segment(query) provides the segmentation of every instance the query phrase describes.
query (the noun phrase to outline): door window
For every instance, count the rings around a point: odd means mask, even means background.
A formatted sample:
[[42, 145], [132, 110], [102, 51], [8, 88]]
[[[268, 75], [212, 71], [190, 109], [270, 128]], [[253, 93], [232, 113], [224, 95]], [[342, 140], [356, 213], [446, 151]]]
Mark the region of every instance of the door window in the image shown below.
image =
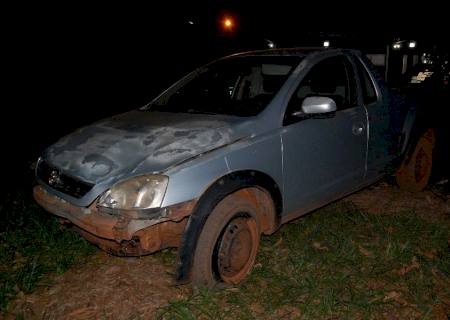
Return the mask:
[[300, 111], [303, 102], [305, 98], [313, 96], [329, 97], [335, 101], [338, 111], [348, 108], [356, 106], [357, 102], [357, 94], [354, 74], [352, 66], [346, 57], [342, 56], [335, 56], [321, 61], [313, 67], [302, 81], [290, 100], [285, 116], [285, 125], [297, 121], [294, 119], [290, 119], [289, 115], [296, 111]]
[[364, 105], [367, 105], [373, 103], [377, 101], [377, 97], [375, 88], [373, 83], [367, 71], [360, 61], [357, 59], [355, 59], [356, 67], [358, 71], [359, 78], [361, 82], [363, 101]]

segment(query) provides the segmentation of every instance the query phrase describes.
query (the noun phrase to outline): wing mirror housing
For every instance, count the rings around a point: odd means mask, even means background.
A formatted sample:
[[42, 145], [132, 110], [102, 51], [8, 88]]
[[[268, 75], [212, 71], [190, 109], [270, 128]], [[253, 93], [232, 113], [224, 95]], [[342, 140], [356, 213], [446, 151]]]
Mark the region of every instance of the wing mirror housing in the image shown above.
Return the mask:
[[327, 97], [315, 96], [305, 98], [302, 104], [300, 111], [293, 112], [292, 115], [296, 117], [311, 118], [326, 118], [333, 117], [337, 109], [336, 102], [332, 99]]

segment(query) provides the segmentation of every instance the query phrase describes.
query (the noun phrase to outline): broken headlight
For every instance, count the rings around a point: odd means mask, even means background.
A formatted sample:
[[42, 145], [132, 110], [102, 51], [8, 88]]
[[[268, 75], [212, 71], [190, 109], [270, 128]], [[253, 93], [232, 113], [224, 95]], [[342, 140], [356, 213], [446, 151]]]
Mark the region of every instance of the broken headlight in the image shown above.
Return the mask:
[[161, 175], [140, 175], [117, 183], [103, 194], [98, 201], [98, 206], [114, 209], [130, 210], [137, 209], [147, 209], [160, 207], [162, 203], [168, 182], [168, 177]]

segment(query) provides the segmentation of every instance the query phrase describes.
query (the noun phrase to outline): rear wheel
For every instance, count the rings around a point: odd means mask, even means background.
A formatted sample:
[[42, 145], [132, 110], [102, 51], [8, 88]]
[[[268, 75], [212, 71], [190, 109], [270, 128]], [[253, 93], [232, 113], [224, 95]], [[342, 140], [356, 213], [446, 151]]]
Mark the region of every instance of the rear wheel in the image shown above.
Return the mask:
[[240, 283], [251, 270], [254, 264], [258, 249], [261, 231], [257, 217], [256, 209], [253, 203], [242, 197], [238, 196], [232, 194], [223, 199], [213, 210], [207, 220], [200, 235], [194, 256], [194, 260], [192, 272], [192, 282], [195, 287], [202, 286], [211, 288], [218, 284], [232, 285]]
[[403, 189], [410, 191], [420, 191], [424, 189], [428, 183], [431, 175], [432, 169], [434, 138], [434, 133], [432, 129], [428, 129], [419, 139], [411, 156], [412, 157], [405, 157], [399, 169], [396, 174], [396, 180], [398, 185]]

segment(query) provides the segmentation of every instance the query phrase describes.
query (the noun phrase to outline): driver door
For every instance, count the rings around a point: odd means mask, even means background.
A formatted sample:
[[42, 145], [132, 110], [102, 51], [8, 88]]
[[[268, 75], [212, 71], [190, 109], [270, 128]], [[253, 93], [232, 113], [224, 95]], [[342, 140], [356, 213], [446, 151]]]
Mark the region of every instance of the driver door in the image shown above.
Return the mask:
[[[365, 172], [367, 145], [367, 119], [364, 107], [358, 103], [355, 79], [353, 66], [345, 55], [339, 55], [319, 61], [308, 73], [302, 81], [289, 102], [284, 119], [284, 127], [282, 131], [283, 155], [283, 172], [285, 207], [287, 213], [299, 210], [307, 211], [325, 204], [356, 189], [362, 182]], [[329, 117], [311, 118], [299, 117], [298, 113], [305, 98], [311, 96], [323, 96], [331, 98], [336, 102], [337, 112]]]

